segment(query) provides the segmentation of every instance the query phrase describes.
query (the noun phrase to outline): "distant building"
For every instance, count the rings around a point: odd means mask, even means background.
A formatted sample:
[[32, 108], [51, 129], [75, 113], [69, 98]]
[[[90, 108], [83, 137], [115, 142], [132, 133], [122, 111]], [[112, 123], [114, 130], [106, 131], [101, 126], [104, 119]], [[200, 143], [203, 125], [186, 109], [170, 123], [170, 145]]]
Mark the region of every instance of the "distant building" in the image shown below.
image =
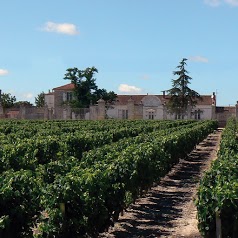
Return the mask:
[[[115, 102], [113, 104], [107, 105], [101, 100], [99, 105], [95, 106], [90, 106], [90, 109], [86, 112], [85, 119], [103, 119], [102, 117], [103, 113], [99, 114], [101, 107], [105, 107], [104, 112], [105, 110], [105, 118], [118, 119], [180, 119], [173, 115], [168, 112], [166, 106], [169, 100], [169, 96], [164, 93], [161, 95], [118, 95]], [[74, 111], [67, 106], [67, 102], [71, 101], [73, 97], [74, 84], [70, 83], [53, 89], [52, 91], [45, 95], [45, 99], [46, 107], [53, 112], [53, 118], [64, 119], [77, 118]], [[215, 111], [216, 113], [216, 100], [214, 92], [212, 95], [202, 95], [202, 100], [198, 100], [196, 107], [192, 108], [189, 114], [185, 119], [196, 119], [200, 120], [209, 119], [216, 119]]]
[[[73, 98], [74, 84], [70, 83], [53, 89], [45, 94], [45, 107], [39, 108], [32, 106], [20, 106], [20, 108], [15, 108], [3, 109], [1, 102], [1, 89], [0, 92], [0, 118], [19, 119], [81, 119], [92, 120], [115, 119], [129, 119], [162, 120], [169, 119], [167, 120], [179, 119], [176, 115], [168, 113], [166, 105], [168, 104], [169, 98], [164, 91], [162, 95], [118, 95], [114, 103], [108, 105], [104, 100], [100, 99], [96, 105], [92, 105], [88, 108], [70, 108], [69, 103]], [[199, 120], [214, 119], [218, 120], [220, 126], [224, 126], [228, 118], [232, 116], [238, 118], [238, 103], [234, 106], [216, 106], [216, 95], [214, 93], [210, 95], [201, 95], [202, 100], [197, 100], [197, 105], [193, 108], [190, 111], [185, 119], [194, 119]]]

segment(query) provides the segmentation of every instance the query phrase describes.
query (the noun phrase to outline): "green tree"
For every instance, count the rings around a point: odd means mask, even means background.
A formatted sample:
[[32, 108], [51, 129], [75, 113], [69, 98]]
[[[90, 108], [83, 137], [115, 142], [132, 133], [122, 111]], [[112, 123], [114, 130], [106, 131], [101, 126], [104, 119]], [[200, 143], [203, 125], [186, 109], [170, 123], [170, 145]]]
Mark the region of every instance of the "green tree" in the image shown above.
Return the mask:
[[169, 102], [167, 106], [168, 109], [170, 113], [175, 114], [177, 118], [179, 118], [183, 119], [196, 104], [197, 103], [197, 99], [201, 99], [201, 97], [199, 93], [195, 91], [188, 87], [189, 84], [192, 79], [188, 74], [188, 72], [185, 68], [187, 59], [183, 58], [179, 65], [180, 66], [177, 66], [178, 70], [174, 71], [173, 74], [179, 77], [178, 78], [173, 80], [172, 81], [172, 88], [168, 90], [167, 91], [170, 96]]
[[41, 92], [41, 93], [36, 96], [38, 97], [35, 97], [35, 105], [38, 107], [44, 107], [45, 103], [45, 97], [43, 96], [45, 96], [44, 92]]
[[96, 91], [97, 95], [97, 100], [101, 98], [107, 102], [109, 103], [113, 103], [113, 102], [117, 96], [114, 91], [110, 91], [108, 92], [104, 89], [99, 89]]
[[19, 101], [15, 102], [13, 106], [16, 108], [20, 108], [20, 106], [24, 106], [29, 107], [33, 106], [32, 103], [31, 103], [28, 101]]
[[80, 70], [77, 68], [71, 68], [67, 69], [67, 73], [65, 75], [64, 79], [69, 80], [75, 85], [74, 94], [74, 100], [71, 101], [71, 106], [81, 108], [86, 108], [90, 106], [90, 104], [94, 104], [101, 98], [108, 102], [112, 102], [116, 97], [117, 95], [112, 91], [108, 92], [104, 89], [99, 89], [97, 85], [96, 84], [96, 79], [94, 78], [94, 74], [99, 72], [98, 71], [95, 67], [89, 67], [84, 70]]
[[3, 109], [4, 110], [8, 108], [9, 108], [13, 107], [15, 102], [16, 102], [16, 97], [11, 95], [10, 93], [2, 93], [1, 96], [1, 102]]

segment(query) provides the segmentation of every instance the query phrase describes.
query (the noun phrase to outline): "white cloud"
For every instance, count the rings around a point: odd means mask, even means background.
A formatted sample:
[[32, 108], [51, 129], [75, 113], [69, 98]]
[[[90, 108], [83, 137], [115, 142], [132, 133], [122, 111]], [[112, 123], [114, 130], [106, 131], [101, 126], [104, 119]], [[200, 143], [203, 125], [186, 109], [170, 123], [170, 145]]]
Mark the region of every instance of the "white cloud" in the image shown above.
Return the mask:
[[22, 96], [24, 97], [22, 98], [31, 99], [33, 98], [33, 94], [29, 92], [28, 93], [24, 93]]
[[215, 7], [219, 6], [221, 3], [221, 1], [219, 0], [204, 0], [205, 3], [210, 6]]
[[123, 93], [134, 93], [136, 94], [141, 93], [142, 89], [135, 86], [131, 86], [126, 84], [120, 84], [118, 90]]
[[3, 76], [9, 74], [9, 71], [4, 69], [0, 69], [0, 76]]
[[238, 0], [225, 0], [226, 3], [232, 6], [238, 6]]
[[208, 59], [204, 57], [200, 56], [191, 56], [190, 58], [189, 56], [189, 60], [196, 62], [199, 62], [208, 63]]
[[217, 7], [221, 5], [223, 3], [225, 3], [231, 6], [238, 6], [238, 0], [204, 0], [204, 2], [208, 5], [213, 7]]
[[78, 32], [76, 25], [68, 23], [60, 23], [62, 24], [52, 22], [49, 22], [45, 23], [45, 24], [42, 29], [43, 31], [59, 33], [64, 34], [71, 35], [75, 35], [79, 34], [79, 30]]

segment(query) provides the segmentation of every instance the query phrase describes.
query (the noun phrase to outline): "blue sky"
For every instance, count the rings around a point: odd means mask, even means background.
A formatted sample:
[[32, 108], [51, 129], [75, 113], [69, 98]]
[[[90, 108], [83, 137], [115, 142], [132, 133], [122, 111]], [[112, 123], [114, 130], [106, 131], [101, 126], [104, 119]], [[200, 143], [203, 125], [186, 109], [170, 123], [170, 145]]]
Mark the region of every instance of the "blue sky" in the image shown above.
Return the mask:
[[183, 58], [188, 58], [187, 69], [192, 78], [190, 87], [202, 94], [208, 95], [217, 92], [217, 104], [221, 106], [228, 105], [234, 105], [238, 99], [237, 91], [238, 87], [238, 26], [238, 0], [96, 0], [42, 0], [38, 1], [26, 0], [0, 0], [0, 89], [5, 93], [10, 93], [16, 96], [17, 100], [26, 100], [34, 103], [36, 96], [41, 92], [47, 92], [53, 88], [70, 82], [63, 79], [67, 69], [71, 67], [76, 67], [80, 69], [95, 66], [99, 72], [95, 76], [98, 87], [121, 94], [161, 94], [162, 90], [170, 89], [172, 85], [171, 80], [177, 78], [172, 74]]

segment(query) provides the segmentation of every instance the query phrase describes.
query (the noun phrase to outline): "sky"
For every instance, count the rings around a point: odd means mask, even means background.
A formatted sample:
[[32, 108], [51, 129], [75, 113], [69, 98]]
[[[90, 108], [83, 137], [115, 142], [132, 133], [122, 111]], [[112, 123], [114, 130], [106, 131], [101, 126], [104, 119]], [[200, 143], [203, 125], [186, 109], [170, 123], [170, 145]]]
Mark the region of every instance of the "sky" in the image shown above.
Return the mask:
[[17, 101], [26, 101], [35, 102], [35, 97], [42, 92], [46, 93], [55, 88], [71, 82], [63, 78], [67, 69], [75, 67], [81, 70], [94, 66], [98, 69], [98, 73], [94, 75], [98, 87], [120, 94], [161, 94], [172, 87], [172, 80], [178, 78], [173, 73], [183, 58], [187, 58], [186, 70], [191, 78], [190, 88], [203, 95], [211, 95], [214, 91], [217, 96], [217, 106], [234, 106], [238, 98], [238, 26], [238, 0], [66, 0], [40, 0], [36, 1], [28, 0], [0, 0], [0, 88], [3, 93], [9, 93], [17, 98]]

